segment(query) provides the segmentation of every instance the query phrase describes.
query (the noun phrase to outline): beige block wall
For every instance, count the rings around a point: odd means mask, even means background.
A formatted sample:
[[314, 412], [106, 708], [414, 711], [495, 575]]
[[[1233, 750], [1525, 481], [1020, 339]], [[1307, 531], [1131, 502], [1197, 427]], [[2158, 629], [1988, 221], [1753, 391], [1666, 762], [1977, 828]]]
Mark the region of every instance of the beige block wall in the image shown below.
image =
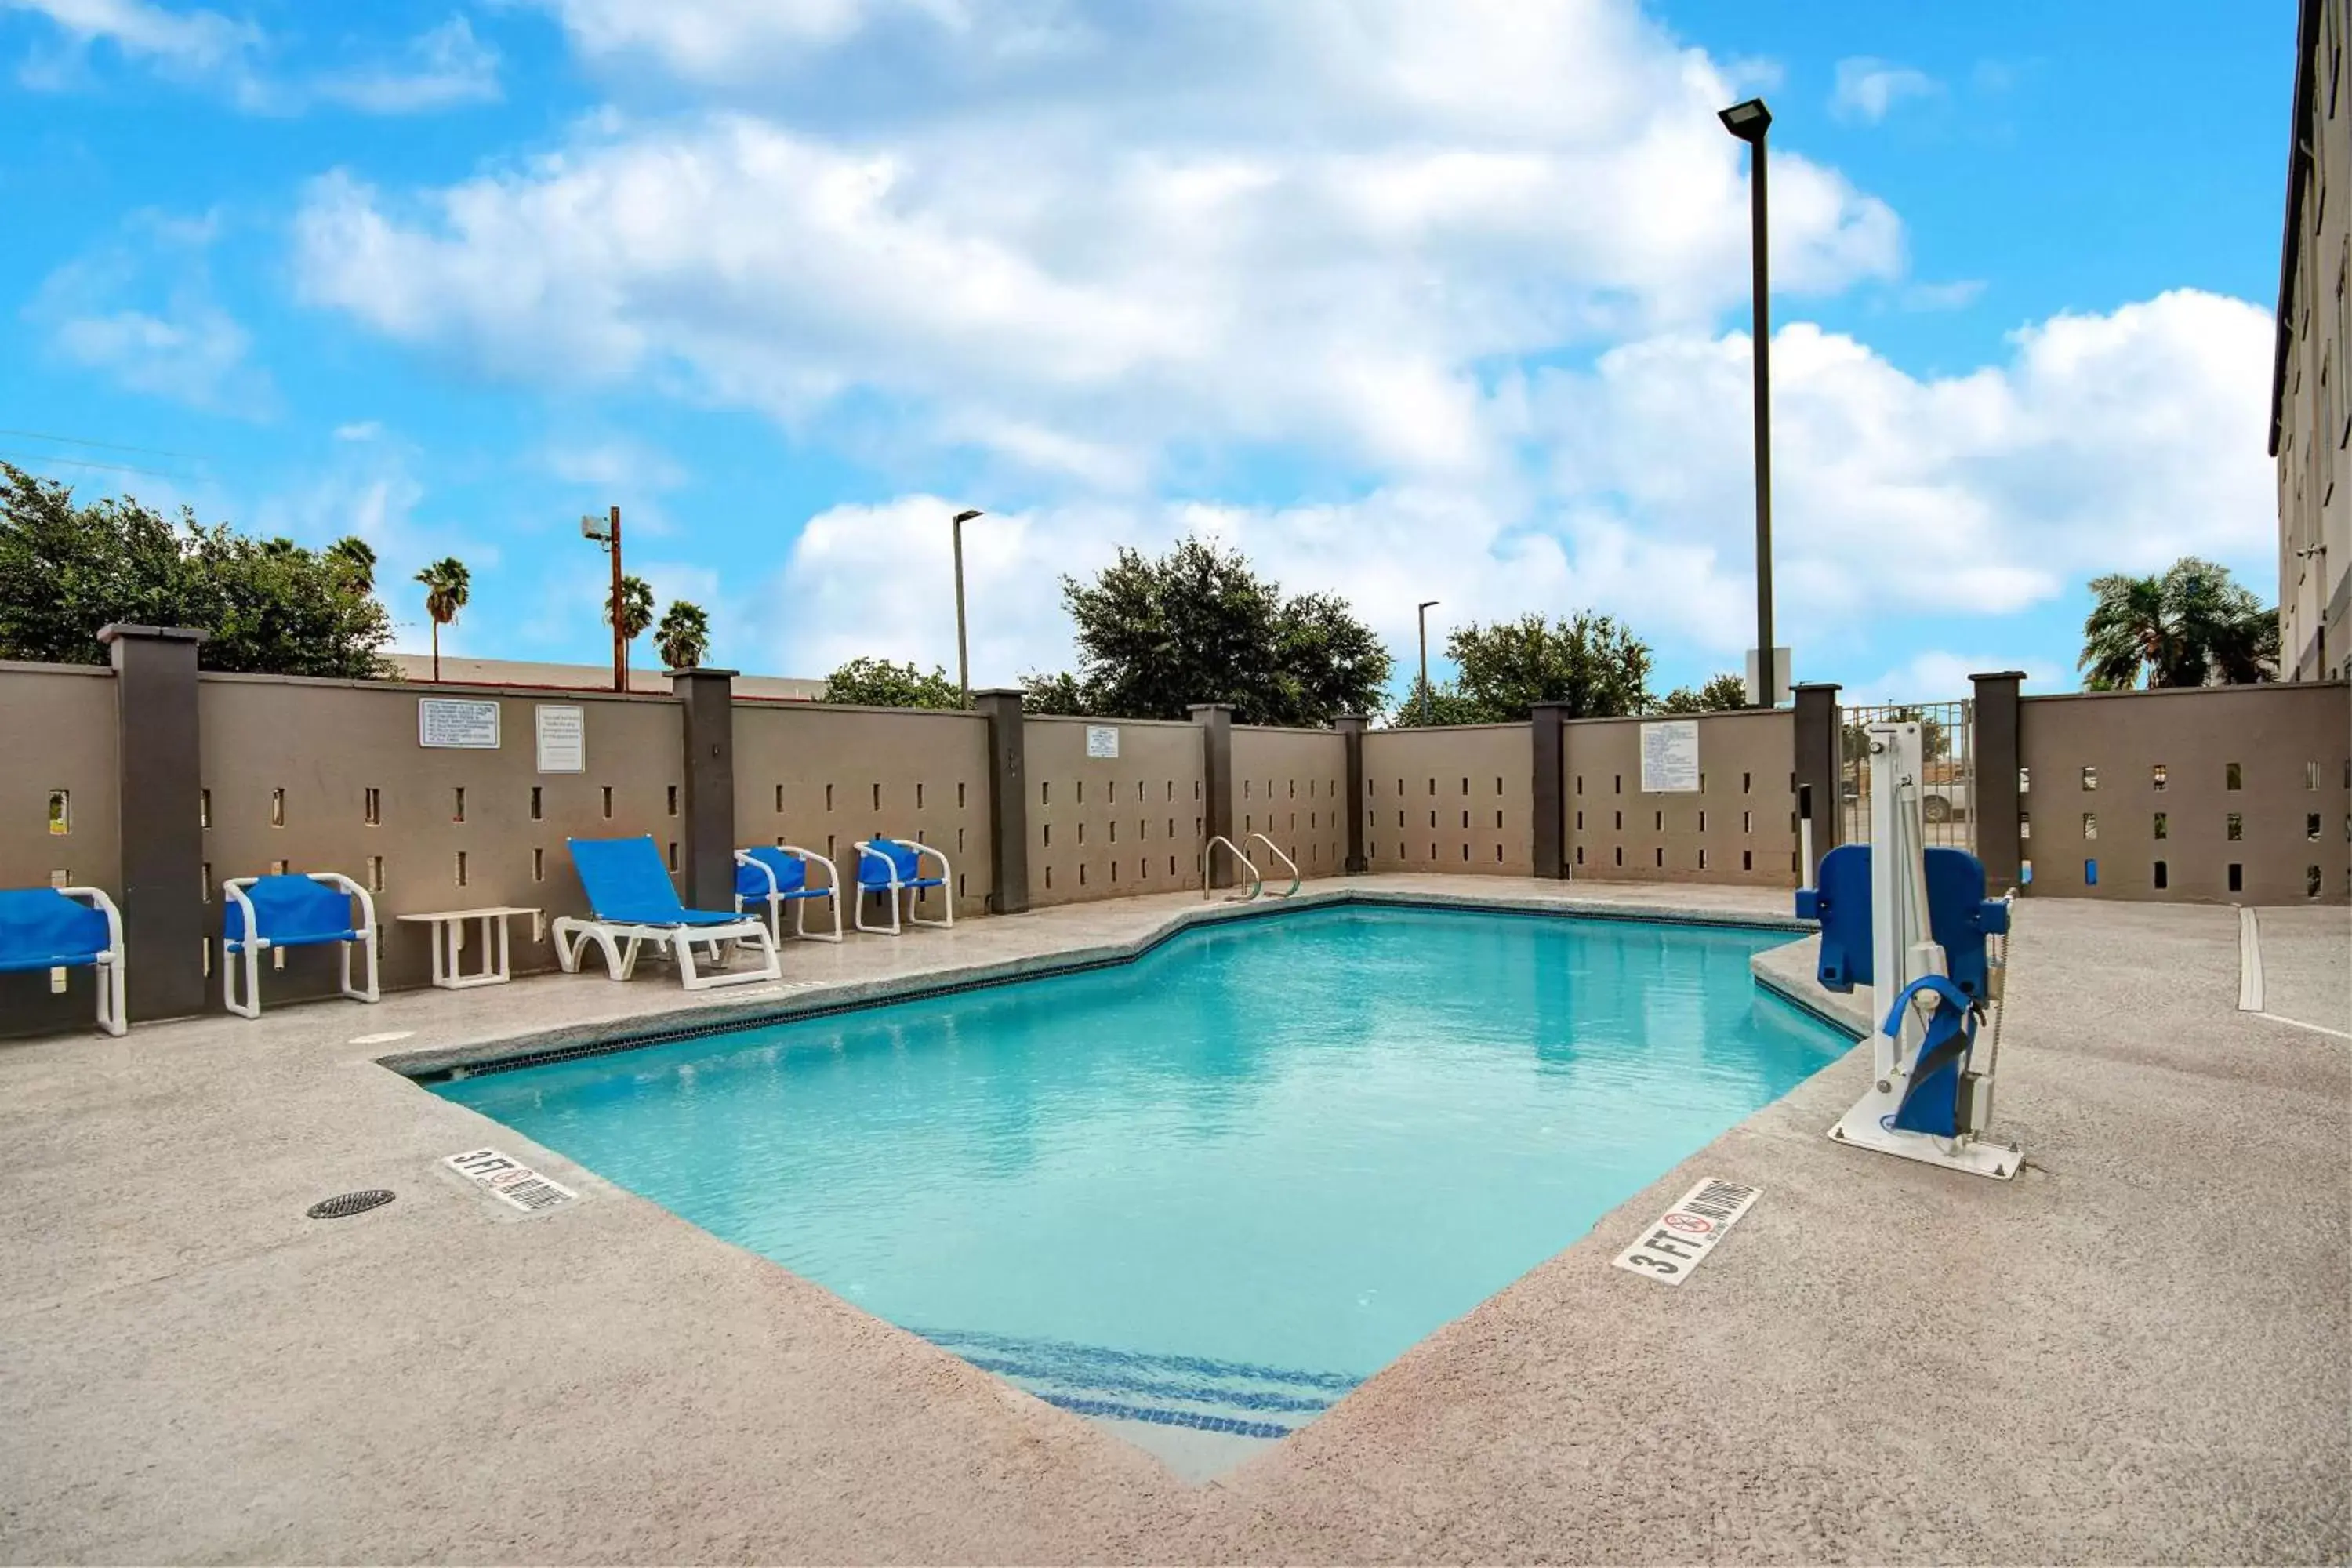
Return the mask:
[[2315, 869], [2321, 902], [2347, 902], [2348, 859], [2347, 774], [2352, 774], [2352, 686], [2338, 682], [2028, 698], [2021, 702], [2021, 754], [2025, 775], [2023, 857], [2032, 867], [2032, 892], [2044, 896], [2274, 904], [2307, 902]]
[[[36, 888], [56, 884], [98, 887], [121, 900], [117, 748], [114, 680], [108, 668], [0, 663], [0, 889]], [[0, 974], [0, 1036], [87, 1026], [94, 1000], [94, 971], [67, 971], [64, 992], [54, 992], [48, 973]], [[66, 792], [66, 833], [50, 830], [50, 797], [53, 791]]]
[[[1203, 789], [1202, 731], [1192, 723], [1030, 716], [1024, 722], [1030, 900], [1033, 907], [1202, 887], [1199, 853], [1204, 839], [1207, 810]], [[1118, 758], [1088, 757], [1086, 731], [1103, 724], [1118, 731]]]
[[1365, 854], [1371, 872], [1424, 871], [1526, 876], [1531, 874], [1533, 740], [1529, 724], [1383, 730], [1368, 732], [1364, 741]]
[[989, 834], [990, 787], [986, 719], [973, 713], [737, 701], [733, 713], [738, 847], [789, 842], [832, 858], [845, 883], [857, 879], [856, 841], [881, 836], [915, 839], [936, 847], [951, 860], [960, 915], [982, 913], [992, 887]]
[[1232, 730], [1233, 816], [1237, 838], [1270, 883], [1281, 876], [1279, 865], [1249, 839], [1252, 833], [1263, 833], [1292, 858], [1304, 879], [1343, 875], [1346, 854], [1345, 740], [1336, 731], [1237, 725]]
[[[541, 908], [547, 918], [587, 912], [564, 839], [651, 834], [667, 858], [681, 839], [681, 709], [670, 699], [578, 693], [437, 692], [428, 688], [255, 676], [205, 675], [199, 681], [209, 932], [218, 937], [223, 879], [273, 870], [339, 871], [375, 889], [386, 986], [424, 984], [430, 970], [425, 928], [399, 924], [398, 914], [504, 904]], [[431, 749], [418, 744], [418, 700], [437, 695], [499, 703], [501, 745], [496, 750]], [[535, 707], [541, 703], [582, 707], [586, 729], [585, 772], [542, 775], [536, 771]], [[287, 953], [285, 972], [263, 977], [264, 998], [331, 992], [331, 952], [318, 949]], [[516, 921], [513, 962], [518, 972], [553, 967], [554, 952], [525, 920]], [[375, 821], [369, 820], [368, 791], [376, 791]]]
[[1783, 711], [1698, 716], [1700, 789], [1694, 793], [1643, 794], [1641, 789], [1641, 719], [1573, 721], [1565, 727], [1563, 799], [1568, 816], [1566, 838], [1571, 876], [1607, 879], [1697, 881], [1790, 888], [1797, 887], [1793, 713]]

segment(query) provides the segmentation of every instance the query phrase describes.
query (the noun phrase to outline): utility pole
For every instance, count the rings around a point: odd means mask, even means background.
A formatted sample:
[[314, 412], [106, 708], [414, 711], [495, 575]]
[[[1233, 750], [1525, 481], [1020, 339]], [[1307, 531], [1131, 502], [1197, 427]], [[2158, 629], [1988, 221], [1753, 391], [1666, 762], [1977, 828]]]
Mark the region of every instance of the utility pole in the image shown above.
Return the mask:
[[956, 512], [951, 521], [960, 690], [962, 706], [968, 709], [971, 705], [961, 528], [965, 522], [984, 515], [979, 509], [967, 509]]
[[1419, 603], [1417, 613], [1419, 626], [1419, 703], [1423, 723], [1426, 725], [1430, 717], [1430, 690], [1427, 665], [1426, 610], [1438, 605], [1440, 601], [1427, 601]]
[[623, 610], [622, 589], [624, 572], [623, 563], [621, 510], [616, 504], [609, 510], [611, 572], [611, 592], [610, 609], [614, 639], [614, 689], [616, 693], [626, 693], [626, 641], [622, 628]]

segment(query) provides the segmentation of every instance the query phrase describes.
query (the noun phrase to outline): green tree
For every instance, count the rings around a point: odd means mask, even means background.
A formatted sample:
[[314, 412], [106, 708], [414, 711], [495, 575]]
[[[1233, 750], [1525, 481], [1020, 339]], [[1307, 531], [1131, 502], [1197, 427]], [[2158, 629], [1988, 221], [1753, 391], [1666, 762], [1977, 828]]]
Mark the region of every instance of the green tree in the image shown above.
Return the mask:
[[437, 682], [441, 677], [438, 649], [438, 634], [443, 626], [453, 623], [469, 600], [470, 578], [468, 570], [459, 559], [450, 555], [421, 570], [415, 580], [426, 589], [425, 607], [432, 626], [433, 679]]
[[2144, 683], [2152, 688], [2252, 683], [2275, 679], [2279, 658], [2278, 614], [2232, 578], [2227, 568], [2193, 557], [2183, 557], [2160, 575], [2105, 574], [2090, 582], [2095, 604], [2084, 624], [2084, 642], [2079, 664], [2088, 689], [2131, 689]]
[[1074, 678], [1039, 676], [1058, 692], [1081, 689], [1092, 712], [1130, 718], [1181, 718], [1192, 703], [1230, 702], [1242, 723], [1320, 725], [1343, 713], [1375, 708], [1391, 670], [1391, 657], [1372, 632], [1337, 597], [1314, 593], [1286, 599], [1276, 583], [1257, 576], [1244, 557], [1201, 539], [1187, 539], [1156, 560], [1129, 548], [1090, 584], [1065, 577], [1063, 599], [1076, 626], [1079, 669]]
[[1694, 714], [1742, 709], [1748, 706], [1745, 684], [1741, 677], [1726, 672], [1716, 675], [1697, 689], [1679, 687], [1668, 693], [1660, 705], [1660, 711], [1671, 714]]
[[613, 590], [608, 590], [603, 617], [605, 625], [617, 626], [623, 642], [623, 689], [626, 689], [629, 649], [653, 622], [655, 599], [649, 585], [643, 579], [632, 574], [624, 576]]
[[104, 663], [107, 656], [95, 633], [109, 622], [190, 626], [208, 634], [197, 655], [206, 669], [355, 679], [376, 679], [390, 672], [380, 652], [392, 632], [388, 613], [342, 565], [284, 539], [260, 540], [198, 523], [184, 507], [175, 523], [128, 497], [76, 505], [71, 489], [0, 462], [0, 658], [46, 662]]
[[676, 600], [667, 608], [656, 631], [656, 648], [669, 669], [688, 669], [702, 664], [708, 654], [711, 630], [707, 612], [690, 601]]
[[1430, 723], [1508, 722], [1525, 719], [1537, 702], [1565, 702], [1570, 718], [1622, 716], [1649, 710], [1650, 648], [1625, 626], [1608, 616], [1579, 611], [1572, 618], [1548, 621], [1538, 613], [1486, 626], [1473, 623], [1448, 632], [1445, 650], [1459, 670], [1455, 682], [1432, 691], [1428, 703], [1408, 702], [1393, 721], [1400, 725]]
[[956, 710], [964, 706], [959, 684], [938, 665], [927, 675], [911, 663], [900, 664], [875, 658], [857, 658], [842, 665], [828, 675], [824, 700], [828, 702], [876, 707]]
[[321, 554], [325, 562], [346, 576], [356, 590], [362, 594], [372, 593], [378, 557], [373, 546], [358, 535], [347, 535], [328, 547]]
[[1024, 712], [1047, 715], [1084, 716], [1095, 713], [1094, 697], [1084, 683], [1068, 672], [1047, 674], [1033, 672], [1022, 678]]

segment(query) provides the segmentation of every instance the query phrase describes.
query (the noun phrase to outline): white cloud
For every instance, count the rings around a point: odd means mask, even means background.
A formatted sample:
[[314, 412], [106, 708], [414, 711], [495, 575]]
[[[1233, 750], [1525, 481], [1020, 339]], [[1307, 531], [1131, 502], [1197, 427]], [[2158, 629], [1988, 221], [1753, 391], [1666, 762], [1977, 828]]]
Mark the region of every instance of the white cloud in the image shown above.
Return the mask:
[[168, 71], [193, 77], [237, 66], [262, 44], [262, 34], [252, 25], [204, 8], [177, 12], [140, 0], [0, 0], [0, 9], [24, 10], [45, 16], [79, 47], [104, 40], [131, 58], [151, 63]]
[[647, 493], [674, 489], [685, 483], [689, 475], [672, 457], [647, 443], [627, 436], [608, 435], [584, 439], [560, 440], [548, 445], [536, 455], [537, 465], [551, 477], [563, 483]]
[[465, 16], [456, 16], [409, 42], [400, 60], [381, 62], [344, 71], [320, 74], [310, 84], [309, 92], [317, 99], [374, 114], [409, 114], [499, 99], [499, 53], [477, 38]]
[[52, 272], [23, 311], [26, 320], [44, 331], [50, 352], [71, 363], [105, 374], [126, 388], [215, 412], [261, 418], [275, 411], [278, 400], [268, 374], [249, 363], [251, 334], [213, 297], [205, 256], [218, 229], [212, 217], [190, 220], [149, 212], [132, 216], [121, 238]]
[[1987, 280], [1979, 279], [1936, 283], [1920, 282], [1906, 286], [1899, 297], [1905, 309], [1919, 311], [1936, 311], [1965, 309], [1982, 296], [1988, 285]]
[[[1972, 695], [1972, 675], [2021, 668], [2013, 655], [1964, 655], [1940, 649], [1921, 652], [1869, 679], [1845, 681], [1839, 700], [1849, 706], [1954, 700]], [[2071, 690], [2075, 687], [2072, 672], [2053, 662], [2028, 660], [2023, 668], [2026, 689], [2055, 688]]]
[[1836, 62], [1835, 81], [1830, 106], [1834, 118], [1874, 123], [1882, 121], [1897, 103], [1906, 99], [1931, 97], [1942, 89], [1937, 82], [1921, 70], [1867, 57], [1853, 57]]
[[336, 426], [332, 434], [338, 442], [363, 442], [375, 440], [383, 436], [383, 428], [380, 422], [372, 420], [348, 423]]

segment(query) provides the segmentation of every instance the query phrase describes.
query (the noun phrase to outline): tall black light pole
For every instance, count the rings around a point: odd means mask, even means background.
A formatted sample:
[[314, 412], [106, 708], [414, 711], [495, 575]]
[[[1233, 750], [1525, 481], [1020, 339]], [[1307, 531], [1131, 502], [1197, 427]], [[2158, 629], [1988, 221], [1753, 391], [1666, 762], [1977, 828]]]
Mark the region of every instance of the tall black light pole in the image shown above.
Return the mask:
[[1756, 501], [1756, 561], [1759, 690], [1761, 707], [1776, 706], [1778, 696], [1774, 653], [1771, 551], [1767, 178], [1767, 136], [1772, 115], [1760, 97], [1718, 111], [1726, 130], [1750, 147], [1754, 432]]
[[1428, 723], [1430, 716], [1430, 689], [1427, 674], [1426, 610], [1438, 605], [1439, 601], [1427, 601], [1419, 603], [1417, 610], [1419, 627], [1419, 694], [1422, 721], [1424, 725]]
[[955, 582], [960, 690], [963, 706], [969, 709], [970, 696], [964, 578], [961, 542], [961, 528], [965, 522], [984, 515], [979, 509], [968, 509], [957, 512], [951, 520], [953, 563]]

